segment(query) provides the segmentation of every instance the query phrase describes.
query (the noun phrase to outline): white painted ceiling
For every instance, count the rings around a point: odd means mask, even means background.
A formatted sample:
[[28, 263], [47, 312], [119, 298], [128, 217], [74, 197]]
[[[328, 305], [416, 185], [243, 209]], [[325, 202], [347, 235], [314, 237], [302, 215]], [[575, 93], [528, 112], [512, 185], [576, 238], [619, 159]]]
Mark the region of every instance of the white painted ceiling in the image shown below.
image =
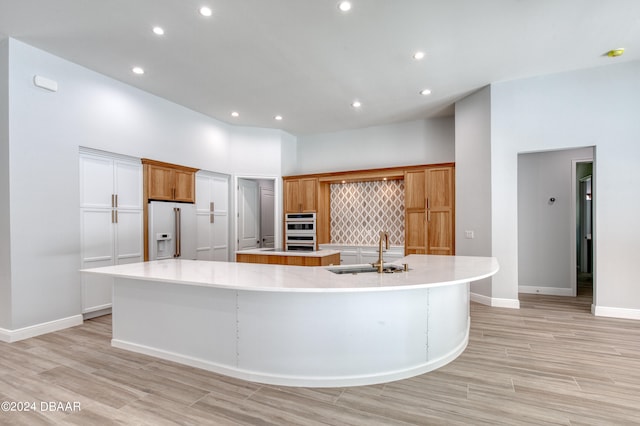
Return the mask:
[[[612, 64], [640, 59], [640, 0], [352, 0], [352, 10], [346, 14], [337, 9], [337, 0], [0, 0], [0, 37], [9, 36], [222, 121], [241, 125], [279, 128], [296, 135], [335, 131], [453, 114], [453, 102], [490, 83]], [[609, 58], [604, 53], [619, 46], [627, 49], [623, 57]], [[208, 19], [197, 13], [201, 5], [211, 6], [214, 14]], [[130, 69], [137, 64], [146, 70], [143, 76], [134, 75]], [[421, 62], [411, 58], [416, 49], [427, 53]], [[156, 24], [166, 29], [161, 38], [151, 32]], [[430, 97], [418, 94], [424, 87], [432, 90]], [[359, 110], [350, 106], [355, 98], [363, 104]], [[229, 116], [234, 109], [241, 114], [237, 119]], [[285, 118], [280, 122], [272, 119], [277, 113]]]

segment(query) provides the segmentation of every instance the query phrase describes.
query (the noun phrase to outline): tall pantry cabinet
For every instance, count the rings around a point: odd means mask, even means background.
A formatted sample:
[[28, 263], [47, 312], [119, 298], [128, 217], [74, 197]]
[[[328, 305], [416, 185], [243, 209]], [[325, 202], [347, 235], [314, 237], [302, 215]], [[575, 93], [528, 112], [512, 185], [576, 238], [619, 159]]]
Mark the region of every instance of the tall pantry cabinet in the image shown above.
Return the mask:
[[455, 254], [455, 193], [454, 186], [455, 182], [454, 167], [430, 167], [422, 169], [405, 171], [405, 254], [422, 254], [451, 255]]
[[[91, 268], [143, 261], [143, 175], [140, 160], [123, 156], [81, 149], [79, 158], [80, 184], [81, 248], [81, 268]], [[113, 278], [82, 274], [82, 312], [86, 318], [102, 314], [111, 307]]]
[[229, 261], [229, 176], [216, 174], [210, 172], [200, 171], [196, 173], [195, 191], [197, 241], [196, 251], [198, 260]]

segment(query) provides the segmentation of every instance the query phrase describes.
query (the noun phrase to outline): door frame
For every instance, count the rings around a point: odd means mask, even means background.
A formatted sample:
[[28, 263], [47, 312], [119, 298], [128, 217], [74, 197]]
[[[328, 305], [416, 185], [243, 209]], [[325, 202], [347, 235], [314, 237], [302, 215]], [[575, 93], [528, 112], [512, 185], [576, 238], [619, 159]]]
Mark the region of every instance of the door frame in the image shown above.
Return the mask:
[[[570, 274], [571, 284], [571, 294], [573, 297], [577, 296], [577, 267], [578, 263], [577, 256], [577, 227], [579, 223], [577, 216], [577, 211], [578, 195], [580, 191], [577, 175], [577, 163], [592, 163], [592, 194], [595, 194], [595, 151], [594, 156], [586, 158], [572, 159], [571, 168], [571, 175], [572, 179], [571, 188], [571, 198], [573, 201], [571, 204], [571, 223], [572, 223], [570, 235], [571, 258], [570, 262], [571, 268]], [[594, 196], [592, 199], [592, 215], [591, 219], [592, 223], [592, 270], [593, 290], [592, 313], [596, 304], [596, 291], [595, 268], [596, 262], [595, 243], [594, 245], [596, 229], [595, 210], [595, 204], [598, 198]]]
[[280, 176], [267, 175], [238, 174], [233, 176], [233, 182], [234, 186], [232, 191], [233, 197], [233, 212], [231, 212], [233, 235], [233, 255], [230, 260], [235, 262], [235, 253], [239, 248], [238, 240], [239, 236], [238, 227], [238, 218], [239, 210], [238, 206], [239, 200], [239, 179], [252, 180], [272, 180], [274, 184], [274, 247], [282, 247], [282, 180]]

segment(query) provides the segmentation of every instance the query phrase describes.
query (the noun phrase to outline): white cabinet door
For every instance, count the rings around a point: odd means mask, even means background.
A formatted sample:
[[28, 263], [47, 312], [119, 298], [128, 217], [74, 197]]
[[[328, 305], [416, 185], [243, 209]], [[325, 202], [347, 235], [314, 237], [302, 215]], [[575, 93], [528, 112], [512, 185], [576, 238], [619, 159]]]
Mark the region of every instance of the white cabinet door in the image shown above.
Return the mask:
[[111, 208], [112, 204], [114, 168], [113, 160], [108, 158], [96, 156], [80, 156], [80, 203], [81, 207], [92, 208]]
[[[85, 269], [115, 265], [114, 252], [115, 238], [112, 221], [112, 209], [88, 209], [81, 209], [81, 268]], [[113, 278], [82, 274], [82, 310], [83, 314], [110, 308]]]
[[196, 176], [197, 254], [197, 259], [202, 260], [229, 261], [229, 184], [230, 180], [228, 176], [215, 174], [203, 171], [199, 171]]
[[[138, 160], [100, 154], [95, 155], [81, 151], [79, 162], [80, 168], [81, 268], [91, 268], [143, 261], [143, 209], [142, 192], [143, 188], [142, 167]], [[82, 311], [85, 315], [111, 308], [113, 279], [83, 274], [81, 281], [82, 285]]]
[[[356, 264], [373, 263], [378, 261], [378, 246], [349, 246], [334, 244], [323, 244], [319, 246], [320, 249], [335, 250], [340, 251], [341, 265]], [[398, 246], [392, 246], [389, 250], [385, 250], [383, 258], [385, 262], [393, 262], [398, 260], [404, 256], [404, 247]]]
[[360, 263], [358, 260], [358, 255], [357, 251], [341, 251], [340, 253], [340, 257], [341, 265], [352, 265]]
[[114, 227], [115, 233], [115, 264], [139, 262], [143, 262], [143, 214], [142, 210], [130, 210], [118, 209], [115, 213], [117, 222]]
[[114, 163], [114, 193], [117, 197], [115, 206], [119, 209], [132, 209], [137, 210], [143, 208], [143, 176], [141, 164], [116, 160]]
[[362, 248], [360, 251], [360, 262], [358, 263], [371, 263], [378, 262], [379, 256], [378, 250], [376, 247], [375, 251], [371, 248], [366, 247], [368, 248]]
[[83, 267], [97, 267], [90, 264], [98, 262], [101, 266], [112, 265], [114, 261], [114, 236], [111, 223], [112, 217], [111, 210], [103, 209], [82, 209], [81, 214], [81, 231], [82, 261]]

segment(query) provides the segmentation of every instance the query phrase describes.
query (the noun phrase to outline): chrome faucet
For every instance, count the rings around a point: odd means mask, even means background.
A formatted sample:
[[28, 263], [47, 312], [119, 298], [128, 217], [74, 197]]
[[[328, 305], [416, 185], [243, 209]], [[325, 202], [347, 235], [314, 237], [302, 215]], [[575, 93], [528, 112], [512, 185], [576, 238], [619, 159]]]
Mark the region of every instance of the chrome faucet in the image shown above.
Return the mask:
[[385, 247], [388, 251], [389, 247], [389, 236], [388, 232], [384, 231], [380, 231], [379, 238], [379, 255], [378, 262], [372, 264], [372, 266], [377, 267], [379, 273], [383, 273], [384, 269], [383, 250], [383, 240], [385, 243]]

